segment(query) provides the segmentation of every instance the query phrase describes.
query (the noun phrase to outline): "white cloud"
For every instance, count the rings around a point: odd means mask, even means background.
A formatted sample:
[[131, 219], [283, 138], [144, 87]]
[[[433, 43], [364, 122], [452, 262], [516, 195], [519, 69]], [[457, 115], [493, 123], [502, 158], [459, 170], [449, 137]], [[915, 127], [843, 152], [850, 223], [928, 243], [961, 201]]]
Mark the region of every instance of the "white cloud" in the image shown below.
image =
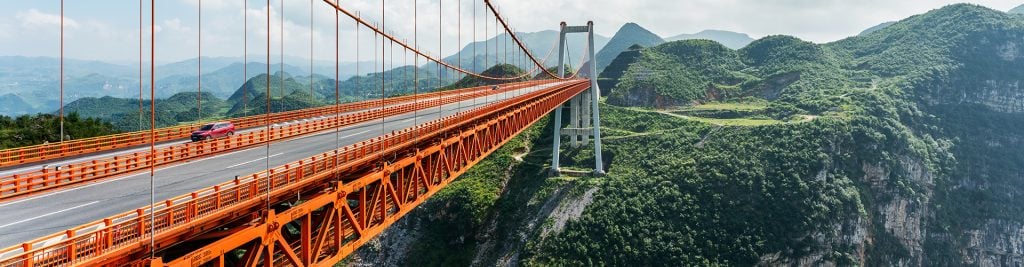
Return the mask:
[[181, 19], [177, 18], [172, 18], [174, 19], [164, 20], [162, 24], [164, 26], [168, 29], [168, 30], [178, 32], [187, 32], [192, 30], [188, 27], [184, 26], [183, 27]]
[[[36, 9], [30, 9], [26, 11], [20, 11], [14, 16], [20, 21], [22, 26], [33, 28], [38, 27], [55, 26], [59, 27], [61, 23], [61, 16], [58, 14], [50, 14], [42, 12]], [[78, 22], [65, 16], [64, 19], [64, 24], [65, 28], [78, 28], [79, 26]]]

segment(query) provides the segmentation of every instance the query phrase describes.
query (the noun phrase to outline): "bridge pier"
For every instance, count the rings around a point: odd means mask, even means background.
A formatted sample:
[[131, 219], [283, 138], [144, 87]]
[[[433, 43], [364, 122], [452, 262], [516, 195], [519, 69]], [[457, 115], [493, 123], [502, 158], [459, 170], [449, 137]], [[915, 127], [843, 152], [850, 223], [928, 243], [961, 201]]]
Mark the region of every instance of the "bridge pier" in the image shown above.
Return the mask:
[[565, 56], [566, 33], [588, 33], [588, 56], [590, 60], [585, 69], [576, 70], [591, 80], [591, 88], [572, 98], [569, 102], [570, 116], [569, 128], [562, 129], [562, 110], [563, 106], [555, 109], [554, 114], [553, 147], [551, 167], [548, 175], [555, 176], [560, 175], [559, 159], [560, 155], [561, 136], [565, 135], [569, 137], [570, 148], [578, 148], [593, 140], [595, 156], [595, 165], [593, 171], [594, 176], [601, 176], [605, 174], [601, 152], [599, 104], [600, 92], [597, 82], [597, 75], [593, 36], [593, 22], [588, 22], [587, 26], [568, 26], [563, 21], [560, 26], [559, 45], [558, 74], [562, 78], [566, 77], [564, 68]]

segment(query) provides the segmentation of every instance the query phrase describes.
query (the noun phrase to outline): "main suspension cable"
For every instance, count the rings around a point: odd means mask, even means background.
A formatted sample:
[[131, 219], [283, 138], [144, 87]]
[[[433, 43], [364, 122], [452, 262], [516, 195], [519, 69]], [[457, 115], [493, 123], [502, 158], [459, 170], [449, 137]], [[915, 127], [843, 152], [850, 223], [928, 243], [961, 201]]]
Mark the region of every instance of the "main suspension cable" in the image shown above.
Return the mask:
[[[504, 77], [492, 77], [483, 75], [456, 67], [442, 60], [438, 57], [432, 56], [411, 46], [404, 42], [402, 42], [393, 36], [388, 34], [366, 21], [360, 18], [353, 13], [344, 8], [339, 5], [328, 0], [322, 0], [326, 3], [345, 14], [354, 20], [386, 38], [390, 39], [400, 45], [407, 48], [429, 60], [440, 64], [446, 67], [457, 71], [464, 74], [480, 78], [495, 80], [510, 81], [516, 79]], [[540, 66], [540, 62], [535, 60], [535, 61]]]
[[[484, 0], [486, 7], [490, 9], [495, 17], [500, 23], [503, 27], [506, 32], [508, 32], [515, 43], [519, 46], [521, 50], [527, 51], [527, 55], [535, 65], [542, 65], [528, 50], [524, 44], [515, 35], [511, 33], [509, 26], [502, 17], [491, 2], [490, 0]], [[545, 68], [542, 68], [545, 73], [552, 78], [564, 80], [564, 79], [557, 76], [557, 74], [553, 73]]]

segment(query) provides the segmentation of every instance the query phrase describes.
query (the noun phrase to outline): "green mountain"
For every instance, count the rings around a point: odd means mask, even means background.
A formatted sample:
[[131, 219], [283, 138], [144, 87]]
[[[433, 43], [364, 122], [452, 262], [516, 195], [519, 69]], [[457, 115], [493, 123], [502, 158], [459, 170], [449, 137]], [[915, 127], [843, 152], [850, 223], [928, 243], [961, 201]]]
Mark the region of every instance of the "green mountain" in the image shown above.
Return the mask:
[[858, 36], [864, 36], [892, 25], [896, 23], [895, 21], [889, 21], [891, 22], [886, 22], [876, 25], [864, 30], [860, 33], [859, 32]]
[[[309, 76], [298, 76], [294, 77], [286, 73], [277, 73], [271, 76], [272, 111], [277, 112], [331, 104], [335, 102], [335, 92], [337, 88], [338, 100], [342, 103], [379, 98], [383, 95], [387, 97], [435, 91], [439, 89], [442, 78], [449, 84], [451, 77], [439, 77], [435, 69], [425, 68], [416, 68], [412, 66], [404, 66], [381, 72], [372, 73], [352, 77], [338, 83], [331, 77], [315, 75], [311, 86]], [[265, 112], [266, 86], [266, 74], [259, 74], [249, 80], [235, 91], [226, 101], [232, 105], [226, 116], [233, 117], [255, 114]], [[244, 94], [246, 102], [242, 102]]]
[[29, 104], [25, 102], [22, 98], [17, 95], [13, 94], [5, 94], [0, 96], [0, 114], [7, 114], [22, 115], [32, 113], [35, 109]]
[[[90, 97], [82, 98], [65, 105], [65, 112], [70, 113], [74, 112], [85, 118], [96, 119], [111, 123], [118, 131], [137, 131], [149, 128], [150, 101], [145, 99], [142, 103], [142, 119], [140, 124], [138, 99], [130, 98], [118, 98], [106, 96], [98, 98]], [[158, 127], [165, 127], [198, 120], [200, 115], [197, 106], [197, 92], [181, 92], [168, 98], [156, 100], [156, 123]], [[204, 121], [224, 117], [223, 110], [227, 108], [227, 103], [208, 92], [203, 92], [202, 97], [202, 116]]]
[[[1019, 152], [1024, 135], [1024, 55], [1012, 47], [1024, 47], [1024, 18], [978, 6], [957, 4], [908, 18], [876, 32], [821, 45], [786, 36], [767, 36], [737, 51], [706, 40], [678, 41], [642, 49], [602, 108], [606, 177], [546, 177], [552, 139], [550, 117], [524, 132], [386, 231], [381, 237], [349, 259], [354, 264], [413, 265], [574, 265], [709, 266], [718, 265], [1005, 266], [1024, 261], [1024, 247], [1013, 245], [1024, 240], [1024, 197], [1024, 154]], [[592, 146], [577, 150], [563, 147], [563, 169], [586, 170], [592, 165]], [[635, 97], [638, 91], [652, 97]]]
[[[211, 92], [215, 96], [222, 98], [227, 98], [237, 90], [239, 85], [243, 83], [243, 65], [236, 62], [203, 74], [202, 79], [203, 92]], [[168, 75], [164, 78], [157, 80], [156, 86], [159, 97], [164, 98], [182, 92], [191, 91], [195, 91], [198, 85], [197, 80], [197, 74], [194, 67], [192, 73], [182, 74]], [[247, 80], [266, 71], [266, 64], [257, 62], [250, 62], [244, 66], [247, 70], [245, 80]], [[285, 72], [290, 73], [304, 74], [308, 73], [303, 68], [285, 64], [283, 68]], [[270, 70], [274, 73], [281, 71], [282, 66], [279, 64], [272, 64]], [[204, 70], [206, 63], [204, 59]]]
[[1024, 4], [1021, 5], [1016, 7], [1008, 11], [1008, 13], [1015, 14], [1024, 14]]
[[627, 23], [622, 26], [603, 48], [601, 48], [595, 56], [598, 62], [597, 67], [597, 72], [600, 73], [605, 69], [618, 54], [634, 45], [640, 45], [645, 47], [654, 46], [662, 43], [665, 41], [657, 35], [647, 30], [635, 23]]
[[[308, 77], [294, 77], [285, 72], [278, 72], [270, 76], [270, 90], [271, 112], [280, 112], [312, 107], [322, 105], [326, 102], [325, 92], [327, 85], [330, 85], [330, 104], [334, 99], [333, 89], [334, 80], [321, 77], [314, 77], [314, 85], [310, 86]], [[265, 113], [267, 100], [267, 74], [258, 74], [237, 89], [226, 101], [232, 106], [227, 112], [226, 117], [239, 117], [249, 115]]]
[[739, 49], [754, 41], [754, 39], [747, 35], [748, 34], [719, 30], [706, 30], [692, 34], [682, 34], [664, 39], [667, 41], [673, 41], [697, 39], [703, 39], [715, 41], [724, 45], [732, 49]]
[[[200, 58], [191, 58], [185, 60], [164, 64], [157, 65], [156, 80], [159, 81], [170, 77], [179, 76], [193, 76], [197, 75]], [[242, 57], [202, 57], [203, 75], [224, 68], [228, 66], [242, 61]], [[264, 58], [255, 58], [258, 60]]]
[[601, 96], [607, 96], [612, 88], [617, 86], [621, 78], [625, 73], [626, 69], [640, 58], [643, 47], [639, 45], [634, 45], [622, 52], [616, 57], [609, 64], [600, 74], [598, 80], [599, 87], [601, 90]]
[[[471, 76], [466, 76], [458, 81], [444, 88], [445, 89], [453, 89], [493, 85], [511, 82], [520, 82], [532, 79], [528, 75], [512, 81], [487, 79]], [[513, 65], [507, 64], [501, 64], [492, 67], [479, 74], [484, 76], [493, 77], [511, 78], [525, 75], [525, 71]]]

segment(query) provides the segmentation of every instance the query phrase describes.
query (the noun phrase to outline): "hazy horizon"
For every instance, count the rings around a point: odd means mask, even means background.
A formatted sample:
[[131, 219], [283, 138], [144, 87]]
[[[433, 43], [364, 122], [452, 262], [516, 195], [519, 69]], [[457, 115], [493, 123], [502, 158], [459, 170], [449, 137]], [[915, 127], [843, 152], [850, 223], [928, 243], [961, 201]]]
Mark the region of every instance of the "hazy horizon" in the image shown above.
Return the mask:
[[[523, 0], [511, 2], [495, 2], [517, 32], [534, 32], [557, 29], [558, 23], [581, 24], [593, 19], [597, 34], [611, 37], [624, 23], [634, 22], [663, 37], [712, 29], [745, 33], [756, 39], [767, 35], [784, 34], [819, 43], [839, 40], [883, 22], [899, 20], [953, 3], [968, 2], [1005, 12], [1021, 3], [991, 0], [957, 1], [944, 0], [901, 2], [874, 0], [859, 2], [792, 0], [777, 2], [722, 1], [670, 2], [651, 0], [622, 2], [603, 0], [571, 0], [552, 3], [535, 0]], [[139, 55], [139, 6], [137, 1], [119, 1], [119, 3], [101, 6], [83, 2], [65, 2], [65, 57], [116, 62], [138, 61]], [[6, 2], [0, 13], [0, 55], [59, 56], [59, 0]], [[241, 1], [209, 0], [203, 2], [203, 56], [242, 56], [243, 14], [248, 14], [248, 36], [244, 42], [250, 51], [266, 51], [267, 27], [267, 6], [261, 3], [249, 3], [244, 13]], [[299, 1], [284, 7], [284, 47], [287, 55], [309, 57], [311, 36], [313, 40], [313, 58], [328, 57], [333, 61], [335, 29], [333, 11], [325, 3]], [[161, 1], [157, 4], [156, 33], [157, 62], [175, 62], [198, 56], [198, 0]], [[438, 12], [422, 12], [418, 16], [418, 46], [433, 54], [450, 55], [473, 41], [473, 13], [479, 21], [484, 16], [482, 4], [478, 4], [474, 13], [474, 1], [461, 1], [462, 29], [458, 28], [456, 8], [446, 8], [441, 35], [444, 41], [438, 54]], [[412, 4], [405, 2], [386, 3], [387, 15], [381, 20], [379, 2], [343, 1], [342, 6], [352, 11], [364, 11], [363, 18], [372, 21], [385, 21], [385, 29], [413, 44]], [[355, 32], [351, 20], [342, 16], [340, 28], [341, 62], [354, 62]], [[281, 51], [281, 1], [273, 0], [270, 9], [271, 51]], [[477, 41], [494, 37], [494, 26], [476, 25]], [[439, 0], [424, 0], [415, 9], [437, 11]], [[145, 12], [142, 31], [148, 39], [149, 16]], [[594, 5], [618, 11], [613, 15], [595, 10]], [[148, 58], [149, 39], [144, 41], [143, 57]], [[364, 28], [361, 35], [364, 41], [374, 39]], [[455, 1], [446, 0], [443, 7], [454, 7]], [[363, 53], [372, 53], [372, 48], [363, 45]], [[531, 9], [542, 3], [552, 8]], [[462, 40], [456, 46], [455, 41], [461, 32]], [[87, 46], [83, 44], [100, 43], [104, 45]]]

